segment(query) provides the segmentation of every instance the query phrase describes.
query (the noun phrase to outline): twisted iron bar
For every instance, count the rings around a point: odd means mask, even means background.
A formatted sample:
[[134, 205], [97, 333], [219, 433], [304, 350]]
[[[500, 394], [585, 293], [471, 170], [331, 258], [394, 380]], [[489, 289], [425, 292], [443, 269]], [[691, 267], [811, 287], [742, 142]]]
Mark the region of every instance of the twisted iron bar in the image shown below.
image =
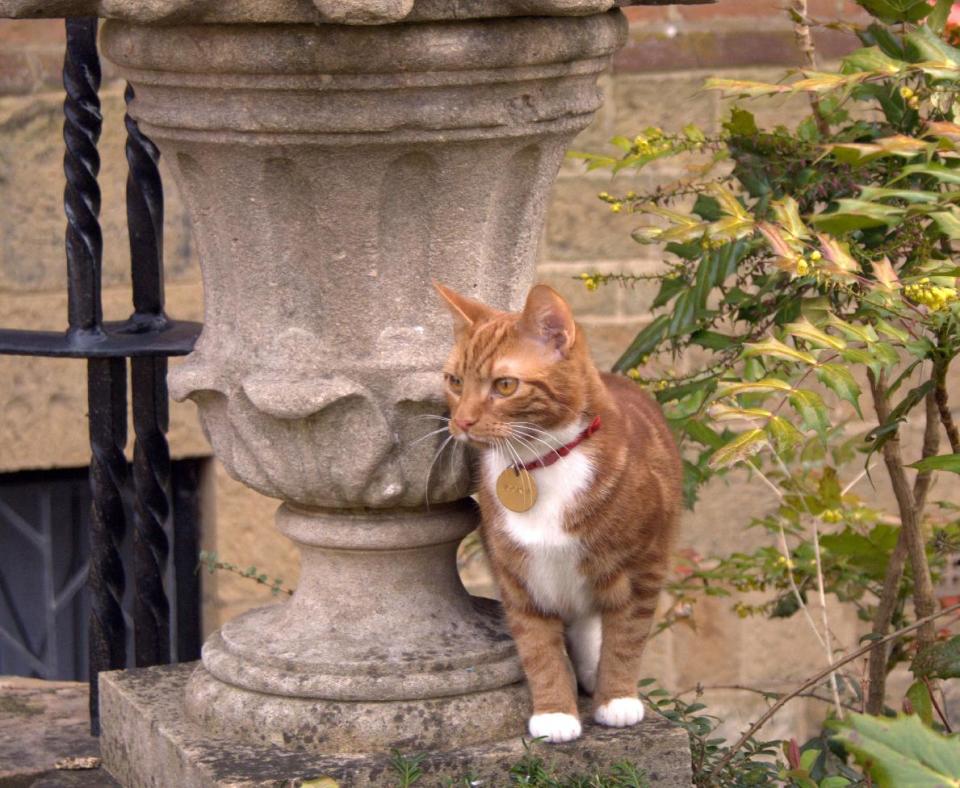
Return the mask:
[[[136, 583], [134, 608], [135, 662], [139, 667], [170, 662], [170, 606], [164, 587], [169, 550], [166, 531], [172, 519], [170, 454], [165, 434], [168, 428], [169, 410], [166, 385], [167, 360], [162, 357], [138, 357], [131, 360], [135, 441], [133, 467], [135, 497], [133, 542]], [[126, 197], [133, 289], [134, 312], [130, 320], [138, 331], [160, 331], [168, 324], [164, 311], [162, 230], [163, 226], [163, 189], [158, 167], [159, 150], [141, 131], [128, 110], [124, 120], [127, 131], [126, 154], [129, 168]], [[132, 86], [126, 85], [125, 100], [129, 106], [135, 95]]]
[[96, 677], [100, 671], [126, 667], [126, 629], [122, 608], [125, 580], [120, 548], [126, 529], [123, 495], [127, 471], [124, 449], [126, 442], [126, 366], [124, 358], [88, 359], [88, 393], [91, 449], [90, 477], [93, 496], [90, 529], [90, 567], [88, 581], [91, 592], [91, 613], [89, 627], [91, 733], [99, 735], [99, 701]]
[[[126, 441], [126, 365], [122, 358], [88, 360], [88, 399], [91, 451], [90, 478], [93, 498], [90, 528], [90, 568], [88, 581], [92, 597], [89, 628], [91, 732], [99, 734], [99, 701], [96, 676], [101, 671], [126, 666], [126, 630], [122, 608], [125, 580], [120, 548], [126, 529], [123, 495], [127, 467], [123, 452]], [[102, 340], [101, 274], [102, 236], [99, 224], [100, 194], [97, 178], [100, 164], [97, 145], [102, 125], [99, 99], [100, 67], [96, 44], [97, 18], [67, 18], [66, 23], [66, 47], [63, 75], [66, 96], [64, 104], [65, 176], [66, 249], [68, 278], [68, 336], [81, 343]]]
[[163, 583], [169, 551], [165, 530], [171, 519], [170, 487], [171, 469], [169, 450], [165, 434], [168, 427], [168, 407], [166, 383], [167, 359], [160, 356], [132, 359], [133, 416], [136, 439], [134, 448], [133, 473], [135, 494], [133, 543], [136, 584], [134, 609], [135, 657], [137, 667], [170, 663], [170, 607]]
[[97, 18], [66, 19], [66, 48], [63, 71], [63, 81], [65, 89], [63, 138], [65, 142], [64, 169], [66, 180], [64, 203], [67, 220], [66, 247], [68, 282], [68, 309], [69, 335], [78, 340], [101, 338], [102, 316], [100, 292], [102, 245], [102, 235], [98, 219], [101, 199], [97, 178], [100, 162], [97, 146], [102, 126], [102, 119], [98, 94], [101, 80], [101, 71], [96, 46]]
[[[143, 330], [164, 328], [168, 322], [164, 310], [163, 253], [163, 229], [164, 213], [163, 190], [158, 164], [160, 153], [154, 143], [142, 133], [128, 109], [124, 119], [127, 135], [125, 151], [129, 169], [126, 186], [126, 202], [132, 273], [134, 313], [131, 319]], [[127, 84], [124, 97], [128, 106], [135, 96], [133, 87]]]

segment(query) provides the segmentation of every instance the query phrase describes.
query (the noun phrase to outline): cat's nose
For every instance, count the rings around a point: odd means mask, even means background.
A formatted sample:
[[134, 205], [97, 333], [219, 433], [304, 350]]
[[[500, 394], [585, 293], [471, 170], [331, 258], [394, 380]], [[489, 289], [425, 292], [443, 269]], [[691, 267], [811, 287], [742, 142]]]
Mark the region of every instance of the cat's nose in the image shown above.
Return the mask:
[[476, 419], [471, 420], [469, 419], [455, 418], [454, 420], [457, 425], [460, 429], [465, 431], [477, 423]]

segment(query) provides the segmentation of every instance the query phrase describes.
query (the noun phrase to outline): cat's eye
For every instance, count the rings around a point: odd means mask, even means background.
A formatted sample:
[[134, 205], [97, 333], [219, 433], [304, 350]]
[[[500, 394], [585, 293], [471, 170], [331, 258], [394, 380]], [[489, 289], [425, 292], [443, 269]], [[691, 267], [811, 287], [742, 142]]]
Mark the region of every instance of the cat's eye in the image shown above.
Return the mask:
[[516, 392], [519, 382], [517, 378], [504, 377], [495, 380], [493, 386], [497, 394], [504, 397], [510, 396]]
[[463, 387], [463, 380], [458, 376], [447, 373], [446, 378], [448, 386], [454, 394], [458, 394], [462, 393]]

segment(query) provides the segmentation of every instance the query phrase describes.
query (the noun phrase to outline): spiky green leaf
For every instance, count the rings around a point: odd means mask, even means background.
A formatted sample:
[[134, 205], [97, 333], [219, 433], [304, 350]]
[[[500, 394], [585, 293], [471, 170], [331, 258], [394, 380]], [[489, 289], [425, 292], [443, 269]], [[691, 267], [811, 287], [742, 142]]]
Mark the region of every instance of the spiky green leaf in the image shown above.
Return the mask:
[[960, 741], [954, 736], [944, 736], [925, 726], [918, 717], [911, 715], [891, 719], [850, 713], [845, 723], [836, 725], [839, 730], [835, 737], [853, 754], [858, 762], [866, 766], [879, 788], [960, 788]]
[[749, 458], [762, 449], [767, 443], [766, 433], [763, 429], [755, 428], [739, 435], [722, 448], [716, 451], [711, 458], [709, 463], [712, 468], [724, 468]]

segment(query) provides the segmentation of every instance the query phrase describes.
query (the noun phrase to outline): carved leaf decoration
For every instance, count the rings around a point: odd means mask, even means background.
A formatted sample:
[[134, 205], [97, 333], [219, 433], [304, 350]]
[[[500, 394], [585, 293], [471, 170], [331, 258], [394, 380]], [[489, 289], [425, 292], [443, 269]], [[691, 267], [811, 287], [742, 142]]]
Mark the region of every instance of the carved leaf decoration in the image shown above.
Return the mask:
[[320, 376], [312, 377], [284, 378], [276, 372], [264, 372], [248, 375], [242, 382], [243, 391], [258, 411], [276, 418], [293, 420], [306, 418], [320, 412], [334, 403], [352, 397], [370, 400], [370, 394], [361, 384], [341, 376], [327, 377]]

